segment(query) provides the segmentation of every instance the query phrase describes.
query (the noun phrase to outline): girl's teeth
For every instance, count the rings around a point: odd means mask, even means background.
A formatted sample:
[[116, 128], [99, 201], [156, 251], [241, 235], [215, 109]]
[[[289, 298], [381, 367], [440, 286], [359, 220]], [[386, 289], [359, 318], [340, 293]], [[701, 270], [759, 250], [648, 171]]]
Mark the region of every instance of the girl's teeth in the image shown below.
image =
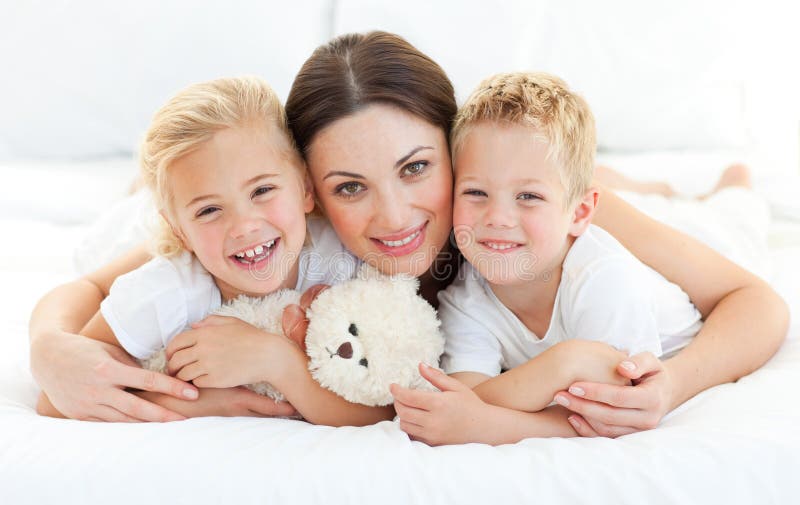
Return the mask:
[[246, 252], [245, 250], [245, 254], [248, 258], [252, 258], [255, 256], [255, 252], [252, 250], [247, 250]]
[[245, 254], [243, 253], [237, 253], [236, 256], [238, 258], [244, 258], [245, 256]]
[[263, 246], [259, 245], [254, 249], [255, 253], [255, 254], [259, 254], [259, 255], [263, 252], [264, 248]]
[[393, 241], [389, 241], [379, 240], [384, 244], [391, 247], [398, 247], [407, 244], [415, 238], [420, 234], [421, 230], [417, 230], [417, 231], [405, 238], [401, 240]]

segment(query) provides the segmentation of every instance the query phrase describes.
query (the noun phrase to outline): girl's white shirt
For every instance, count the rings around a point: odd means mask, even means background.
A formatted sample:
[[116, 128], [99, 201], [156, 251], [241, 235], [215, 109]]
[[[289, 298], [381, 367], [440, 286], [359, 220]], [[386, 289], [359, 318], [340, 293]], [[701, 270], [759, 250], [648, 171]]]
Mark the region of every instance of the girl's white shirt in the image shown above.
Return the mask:
[[[184, 252], [171, 258], [157, 257], [138, 268], [117, 278], [111, 287], [109, 295], [101, 304], [101, 313], [124, 349], [137, 359], [144, 359], [167, 346], [176, 335], [190, 328], [191, 323], [202, 320], [222, 304], [221, 294], [212, 277], [192, 253]], [[316, 284], [334, 284], [352, 278], [360, 265], [360, 260], [347, 251], [326, 219], [313, 217], [307, 223], [310, 241], [300, 252], [297, 283], [294, 288], [301, 292]]]

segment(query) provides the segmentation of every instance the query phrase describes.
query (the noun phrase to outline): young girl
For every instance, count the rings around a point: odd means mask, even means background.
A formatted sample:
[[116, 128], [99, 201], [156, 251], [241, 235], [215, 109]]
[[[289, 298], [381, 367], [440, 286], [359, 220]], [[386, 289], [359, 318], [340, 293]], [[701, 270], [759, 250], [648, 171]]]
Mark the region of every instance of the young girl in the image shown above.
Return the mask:
[[[116, 280], [99, 311], [84, 328], [85, 335], [123, 348], [134, 357], [143, 359], [168, 345], [169, 371], [197, 386], [231, 387], [259, 381], [265, 368], [278, 368], [268, 340], [286, 340], [281, 336], [260, 333], [256, 338], [247, 334], [210, 345], [169, 345], [175, 337], [227, 301], [241, 295], [262, 296], [280, 289], [291, 288], [303, 291], [317, 283], [330, 284], [352, 275], [357, 262], [344, 251], [334, 232], [320, 220], [309, 221], [309, 235], [313, 246], [304, 246], [307, 237], [305, 217], [315, 206], [303, 163], [287, 130], [284, 111], [272, 89], [259, 78], [223, 78], [190, 86], [178, 94], [157, 112], [143, 142], [140, 162], [144, 181], [151, 191], [162, 218], [162, 227], [155, 242], [156, 258]], [[43, 394], [39, 411], [55, 414]]]

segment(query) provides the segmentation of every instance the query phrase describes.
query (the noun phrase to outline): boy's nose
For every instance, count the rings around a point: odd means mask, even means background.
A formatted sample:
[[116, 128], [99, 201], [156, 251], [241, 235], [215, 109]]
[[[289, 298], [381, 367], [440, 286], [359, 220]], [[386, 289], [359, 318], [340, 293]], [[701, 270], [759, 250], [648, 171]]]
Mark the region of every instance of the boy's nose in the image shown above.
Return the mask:
[[485, 224], [487, 227], [498, 228], [509, 228], [514, 226], [516, 222], [516, 217], [514, 212], [510, 205], [506, 205], [499, 202], [490, 203], [485, 215]]

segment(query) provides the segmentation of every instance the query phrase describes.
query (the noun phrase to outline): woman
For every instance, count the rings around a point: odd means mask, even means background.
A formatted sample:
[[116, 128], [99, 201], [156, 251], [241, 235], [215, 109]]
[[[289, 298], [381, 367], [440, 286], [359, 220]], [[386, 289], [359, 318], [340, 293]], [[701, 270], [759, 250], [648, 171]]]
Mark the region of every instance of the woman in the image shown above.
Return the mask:
[[[423, 296], [435, 303], [435, 295], [455, 273], [458, 257], [449, 247], [452, 177], [447, 140], [456, 106], [452, 86], [439, 66], [396, 35], [376, 33], [342, 36], [316, 50], [298, 73], [286, 105], [290, 125], [307, 162], [320, 206], [348, 250], [384, 271], [409, 273], [420, 278]], [[618, 369], [638, 385], [621, 387], [582, 383], [583, 398], [564, 393], [575, 416], [577, 431], [582, 435], [616, 436], [655, 427], [666, 412], [708, 387], [733, 380], [758, 368], [776, 351], [786, 332], [789, 314], [782, 300], [765, 283], [693, 240], [650, 219], [606, 191], [593, 221], [610, 232], [640, 259], [686, 290], [706, 321], [701, 333], [680, 354], [662, 363], [647, 353], [631, 357], [635, 370]], [[172, 410], [184, 410], [198, 390], [173, 378], [141, 371], [120, 351], [77, 335], [95, 311], [115, 278], [148, 260], [143, 248], [83, 278], [55, 289], [43, 298], [35, 310], [31, 322], [31, 362], [34, 375], [55, 406], [71, 418], [111, 420], [166, 420], [182, 418]], [[238, 389], [201, 391], [202, 411], [238, 415], [283, 413], [285, 408]], [[314, 420], [331, 424], [362, 424], [389, 417], [391, 411], [349, 411], [345, 416]], [[204, 327], [181, 334], [188, 340], [226, 331], [247, 331], [241, 323]], [[123, 391], [127, 386], [150, 391], [139, 397]]]

